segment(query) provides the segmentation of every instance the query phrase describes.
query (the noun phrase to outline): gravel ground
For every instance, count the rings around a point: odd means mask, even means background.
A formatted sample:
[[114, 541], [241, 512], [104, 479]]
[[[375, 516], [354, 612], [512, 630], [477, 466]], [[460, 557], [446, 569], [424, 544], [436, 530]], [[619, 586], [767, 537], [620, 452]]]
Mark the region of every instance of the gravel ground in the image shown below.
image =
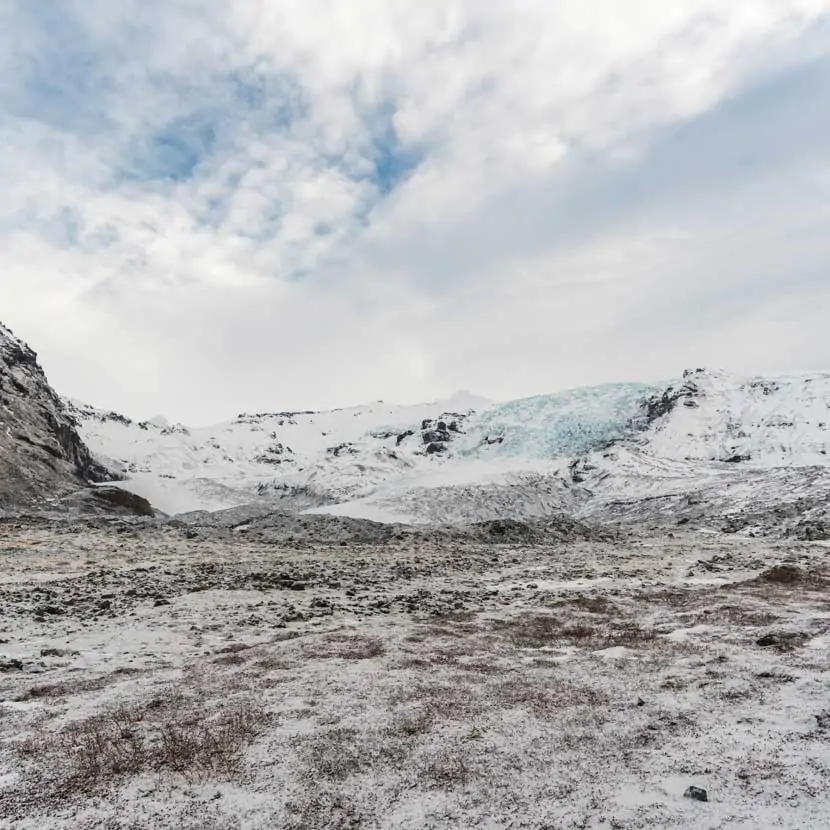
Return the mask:
[[382, 544], [274, 544], [246, 539], [244, 529], [214, 534], [172, 525], [7, 522], [0, 535], [0, 827], [19, 828], [538, 828], [826, 828], [830, 758], [830, 563], [823, 543], [771, 543], [728, 536], [693, 534], [540, 544], [484, 544], [448, 538], [394, 538]]

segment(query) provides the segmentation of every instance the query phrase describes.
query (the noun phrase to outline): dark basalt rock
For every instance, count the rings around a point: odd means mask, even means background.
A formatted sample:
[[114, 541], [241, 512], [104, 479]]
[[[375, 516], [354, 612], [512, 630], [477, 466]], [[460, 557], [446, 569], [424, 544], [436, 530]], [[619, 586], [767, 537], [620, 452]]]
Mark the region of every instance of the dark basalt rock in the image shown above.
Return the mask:
[[327, 448], [326, 452], [328, 456], [339, 457], [346, 455], [354, 455], [358, 454], [358, 450], [350, 443], [342, 443], [336, 446]]
[[99, 502], [122, 509], [139, 516], [153, 516], [155, 512], [151, 504], [147, 499], [117, 487], [109, 487], [105, 486], [95, 488], [90, 491], [92, 496]]
[[448, 432], [437, 430], [428, 430], [422, 433], [422, 439], [424, 444], [437, 443], [445, 443], [450, 441], [451, 437]]
[[709, 802], [708, 793], [705, 789], [695, 786], [689, 786], [684, 794], [685, 798], [701, 802]]
[[0, 419], [5, 427], [0, 434], [0, 508], [11, 509], [45, 506], [47, 499], [60, 498], [92, 482], [112, 481], [119, 478], [93, 458], [77, 431], [77, 422], [64, 403], [51, 387], [37, 360], [37, 354], [0, 323]]
[[781, 652], [787, 652], [792, 651], [801, 646], [809, 639], [808, 635], [803, 632], [781, 631], [776, 632], [771, 632], [759, 638], [755, 643], [761, 647], [774, 647]]

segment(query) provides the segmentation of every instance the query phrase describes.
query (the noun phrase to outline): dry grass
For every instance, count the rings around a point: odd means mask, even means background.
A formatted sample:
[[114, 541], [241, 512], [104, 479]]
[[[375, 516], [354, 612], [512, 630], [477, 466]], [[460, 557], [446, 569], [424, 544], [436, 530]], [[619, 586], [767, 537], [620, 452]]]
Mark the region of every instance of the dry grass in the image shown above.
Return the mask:
[[532, 613], [514, 619], [493, 621], [491, 625], [492, 630], [518, 648], [535, 649], [577, 646], [598, 650], [616, 646], [634, 647], [653, 642], [657, 636], [654, 630], [640, 627], [635, 621], [626, 622], [612, 621], [602, 624], [591, 625], [575, 620], [563, 621], [553, 615]]
[[619, 612], [619, 608], [613, 603], [603, 596], [581, 594], [567, 599], [557, 601], [552, 607], [557, 608], [568, 608], [596, 615], [610, 616]]
[[291, 678], [291, 672], [297, 668], [297, 662], [281, 654], [274, 654], [268, 653], [249, 664], [249, 671], [252, 677], [260, 678], [258, 682], [266, 686], [288, 682]]
[[225, 666], [239, 666], [248, 663], [247, 659], [244, 655], [237, 653], [232, 653], [215, 658], [212, 662], [216, 665]]
[[433, 727], [439, 719], [435, 707], [420, 707], [394, 714], [385, 728], [385, 732], [390, 738], [401, 737], [410, 738], [426, 734], [431, 731]]
[[436, 721], [454, 721], [470, 719], [480, 713], [487, 703], [479, 693], [477, 682], [479, 678], [474, 675], [451, 675], [443, 673], [440, 680], [425, 679], [423, 675], [413, 678], [408, 682], [403, 682], [390, 689], [386, 699], [388, 709], [394, 712], [402, 708], [409, 712], [414, 705], [423, 713], [427, 713]]
[[478, 776], [475, 770], [469, 762], [464, 746], [449, 745], [432, 754], [419, 767], [419, 778], [426, 788], [447, 792], [456, 789], [466, 787]]
[[251, 701], [234, 701], [212, 711], [206, 708], [205, 701], [180, 697], [153, 700], [142, 706], [126, 706], [76, 722], [59, 731], [44, 729], [17, 746], [21, 761], [27, 766], [41, 798], [53, 799], [102, 789], [125, 777], [143, 773], [167, 771], [182, 774], [192, 779], [229, 777], [237, 768], [246, 747], [269, 722], [267, 715]]
[[24, 701], [45, 698], [59, 698], [102, 690], [131, 676], [141, 673], [141, 669], [135, 669], [127, 667], [122, 667], [109, 674], [99, 677], [74, 679], [56, 683], [34, 685], [18, 696], [17, 701]]
[[315, 778], [331, 781], [342, 781], [370, 766], [371, 758], [363, 746], [362, 733], [356, 729], [348, 727], [336, 727], [323, 731], [317, 732], [309, 736], [299, 736], [292, 739], [292, 744], [307, 766], [307, 774]]
[[571, 714], [577, 711], [596, 710], [590, 717], [599, 716], [601, 709], [609, 704], [609, 698], [607, 694], [589, 686], [554, 677], [547, 671], [533, 673], [529, 672], [517, 673], [492, 685], [489, 691], [493, 701], [497, 703], [500, 709], [522, 708], [528, 711], [541, 720], [563, 719], [570, 710]]
[[302, 650], [303, 656], [308, 659], [328, 659], [361, 660], [373, 659], [384, 656], [386, 652], [386, 646], [380, 638], [353, 634], [337, 634], [323, 637], [305, 643]]

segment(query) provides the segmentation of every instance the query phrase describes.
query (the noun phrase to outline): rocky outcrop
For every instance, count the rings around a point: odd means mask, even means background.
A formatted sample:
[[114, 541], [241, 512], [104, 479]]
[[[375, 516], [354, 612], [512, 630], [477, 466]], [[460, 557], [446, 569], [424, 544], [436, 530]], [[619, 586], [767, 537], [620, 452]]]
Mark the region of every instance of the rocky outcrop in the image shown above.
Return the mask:
[[648, 397], [643, 404], [644, 426], [648, 426], [657, 420], [673, 412], [677, 406], [682, 405], [688, 408], [697, 408], [699, 405], [696, 399], [701, 393], [699, 386], [695, 381], [695, 376], [705, 375], [707, 370], [701, 369], [685, 370], [683, 374], [683, 382], [670, 386], [659, 394]]
[[46, 504], [69, 493], [90, 482], [110, 481], [114, 477], [106, 468], [95, 460], [78, 434], [74, 420], [49, 384], [33, 350], [0, 324], [0, 511]]

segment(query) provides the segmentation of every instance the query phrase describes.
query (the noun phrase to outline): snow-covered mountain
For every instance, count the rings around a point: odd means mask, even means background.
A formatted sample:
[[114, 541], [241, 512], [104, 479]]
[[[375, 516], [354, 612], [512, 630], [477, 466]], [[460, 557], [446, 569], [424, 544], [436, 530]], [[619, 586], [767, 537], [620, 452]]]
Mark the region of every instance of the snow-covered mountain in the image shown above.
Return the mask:
[[659, 520], [693, 517], [698, 505], [717, 505], [718, 516], [746, 515], [750, 507], [768, 511], [782, 504], [809, 503], [821, 513], [830, 481], [827, 463], [830, 381], [828, 372], [781, 378], [743, 378], [698, 369], [667, 385], [613, 384], [495, 404], [463, 393], [448, 400], [415, 406], [374, 405], [329, 411], [245, 414], [211, 427], [189, 428], [156, 418], [142, 423], [73, 402], [67, 405], [91, 449], [127, 475], [125, 485], [169, 513], [219, 509], [260, 500], [286, 510], [324, 512], [371, 519], [440, 523], [507, 517], [525, 518], [563, 511], [582, 516]]
[[830, 373], [820, 372], [796, 376], [767, 378], [740, 378], [720, 372], [686, 371], [683, 378], [645, 401], [642, 412], [624, 439], [605, 451], [594, 451], [570, 463], [571, 477], [591, 492], [578, 513], [584, 518], [682, 524], [690, 522], [732, 532], [774, 532], [830, 538], [830, 466], [827, 454], [830, 447]]
[[[155, 417], [144, 422], [60, 398], [51, 387], [32, 350], [0, 325], [0, 513], [26, 509], [152, 512], [149, 502], [168, 515], [249, 506], [256, 512], [315, 513], [381, 521], [446, 525], [498, 519], [530, 519], [565, 514], [599, 523], [684, 524], [734, 532], [771, 532], [830, 539], [830, 372], [770, 378], [741, 378], [721, 372], [693, 370], [667, 385], [611, 384], [498, 403], [461, 392], [447, 400], [412, 406], [372, 405], [327, 411], [248, 413], [214, 426], [191, 428]], [[119, 477], [118, 488], [93, 486]]]
[[169, 424], [160, 418], [139, 422], [72, 402], [66, 404], [94, 452], [128, 477], [127, 485], [167, 512], [223, 508], [260, 499], [274, 500], [287, 508], [302, 509], [406, 493], [414, 489], [476, 485], [550, 472], [552, 460], [581, 453], [621, 437], [650, 387], [622, 384], [498, 404], [463, 393], [447, 400], [412, 406], [373, 405], [332, 411], [243, 414], [228, 422], [198, 429]]
[[670, 459], [719, 461], [748, 464], [753, 467], [825, 466], [830, 438], [830, 372], [789, 377], [739, 379], [723, 372], [687, 371], [681, 381], [668, 387], [661, 395], [650, 402], [650, 412], [656, 426], [642, 436], [642, 442], [652, 455]]

